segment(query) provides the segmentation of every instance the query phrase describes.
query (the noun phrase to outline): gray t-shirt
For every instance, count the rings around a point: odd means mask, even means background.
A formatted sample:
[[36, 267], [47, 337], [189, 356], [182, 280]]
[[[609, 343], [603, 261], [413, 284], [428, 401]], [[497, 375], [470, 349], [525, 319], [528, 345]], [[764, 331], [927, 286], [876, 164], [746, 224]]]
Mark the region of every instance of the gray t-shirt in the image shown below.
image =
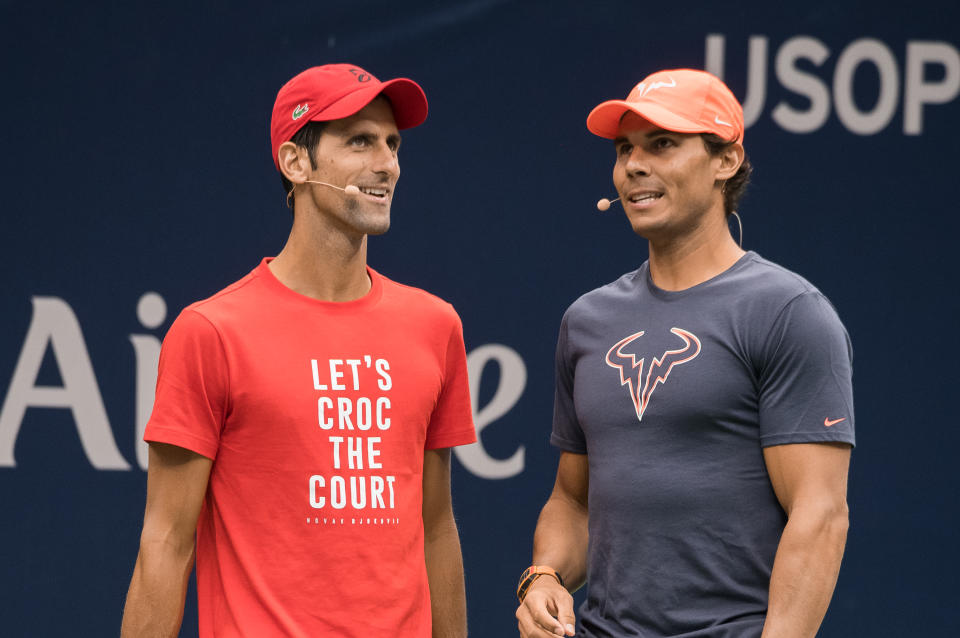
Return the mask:
[[653, 286], [647, 265], [579, 298], [564, 314], [557, 347], [555, 412], [551, 443], [566, 451], [589, 455], [589, 534], [587, 598], [580, 611], [578, 637], [616, 637], [751, 638], [760, 636], [766, 612], [770, 572], [786, 518], [772, 490], [761, 448], [788, 443], [854, 442], [850, 339], [831, 304], [816, 288], [799, 276], [750, 252], [720, 275], [684, 291], [664, 291]]

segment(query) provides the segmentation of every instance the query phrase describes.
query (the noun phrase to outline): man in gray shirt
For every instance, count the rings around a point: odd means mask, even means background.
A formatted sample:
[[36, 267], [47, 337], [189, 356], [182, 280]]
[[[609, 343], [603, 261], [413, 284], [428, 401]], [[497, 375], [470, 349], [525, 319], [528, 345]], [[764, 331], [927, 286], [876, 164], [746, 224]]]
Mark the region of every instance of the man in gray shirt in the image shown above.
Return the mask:
[[[587, 118], [588, 129], [615, 142], [614, 182], [633, 231], [649, 241], [649, 259], [637, 270], [579, 298], [563, 316], [556, 355], [556, 402], [551, 442], [562, 450], [554, 491], [541, 513], [534, 539], [533, 564], [521, 577], [517, 615], [521, 636], [737, 638], [796, 638], [815, 636], [834, 590], [848, 527], [846, 488], [850, 450], [854, 442], [850, 341], [828, 299], [803, 278], [737, 246], [726, 225], [748, 181], [750, 169], [742, 144], [744, 129], [741, 105], [721, 81], [702, 71], [672, 70], [655, 73], [635, 87], [626, 100], [602, 102]], [[587, 581], [587, 599], [575, 618], [570, 593]]]

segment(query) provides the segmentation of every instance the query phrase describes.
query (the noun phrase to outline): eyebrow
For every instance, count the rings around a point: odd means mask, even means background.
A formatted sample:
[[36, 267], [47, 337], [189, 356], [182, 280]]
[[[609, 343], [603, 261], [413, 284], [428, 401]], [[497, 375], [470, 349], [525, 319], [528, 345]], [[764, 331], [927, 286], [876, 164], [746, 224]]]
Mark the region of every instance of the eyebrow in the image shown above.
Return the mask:
[[[663, 134], [674, 135], [680, 134], [674, 131], [670, 131], [659, 127], [644, 133], [644, 138], [649, 139]], [[615, 146], [625, 143], [629, 143], [629, 140], [624, 136], [618, 136], [612, 141]]]
[[[379, 133], [361, 127], [358, 129], [345, 129], [336, 133], [337, 135], [343, 139], [349, 139], [358, 136], [366, 137], [380, 140], [381, 136]], [[399, 146], [402, 141], [402, 136], [398, 133], [391, 133], [385, 138], [388, 144], [392, 142]]]
[[[646, 132], [642, 135], [648, 139], [661, 135], [683, 135], [683, 133], [679, 133], [676, 131], [669, 131], [666, 129], [657, 127]], [[624, 135], [619, 135], [613, 139], [614, 145], [618, 144], [622, 144], [630, 141]]]

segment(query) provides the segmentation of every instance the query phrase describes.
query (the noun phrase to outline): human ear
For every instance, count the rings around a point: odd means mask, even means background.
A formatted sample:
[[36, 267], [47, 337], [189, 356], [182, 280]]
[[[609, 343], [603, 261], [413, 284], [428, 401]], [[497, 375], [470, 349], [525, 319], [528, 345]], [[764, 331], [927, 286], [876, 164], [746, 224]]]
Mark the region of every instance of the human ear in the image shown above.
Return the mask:
[[720, 164], [717, 171], [716, 180], [723, 181], [731, 178], [736, 174], [743, 162], [745, 157], [745, 152], [741, 144], [734, 143], [727, 147], [720, 155]]
[[292, 142], [288, 141], [281, 144], [278, 150], [278, 162], [279, 168], [283, 175], [293, 184], [302, 184], [309, 178], [311, 169], [309, 158], [307, 155], [307, 150], [298, 146]]

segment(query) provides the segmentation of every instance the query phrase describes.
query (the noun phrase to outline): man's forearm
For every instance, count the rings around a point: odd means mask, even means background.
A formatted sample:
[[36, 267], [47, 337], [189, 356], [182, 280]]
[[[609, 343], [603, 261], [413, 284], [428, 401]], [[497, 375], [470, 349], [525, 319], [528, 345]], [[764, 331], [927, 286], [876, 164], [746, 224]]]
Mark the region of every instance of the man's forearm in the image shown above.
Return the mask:
[[121, 632], [122, 638], [175, 638], [178, 634], [182, 620], [188, 581], [194, 563], [194, 546], [175, 548], [159, 543], [152, 546], [142, 544], [128, 592], [124, 609]]
[[467, 623], [463, 564], [458, 532], [451, 514], [449, 520], [437, 525], [437, 529], [425, 531], [424, 552], [430, 592], [433, 630], [432, 634], [433, 638], [465, 638], [467, 634]]
[[792, 513], [783, 533], [776, 555], [771, 578], [767, 617], [761, 638], [812, 638], [816, 635], [827, 609], [835, 587], [845, 544], [848, 525], [848, 516], [844, 506], [843, 510], [804, 512], [798, 509]]
[[546, 503], [540, 514], [535, 532], [533, 558], [534, 564], [552, 567], [563, 577], [565, 586], [573, 592], [584, 584], [586, 576], [586, 564], [588, 537], [588, 513], [586, 507], [573, 500], [553, 494]]

